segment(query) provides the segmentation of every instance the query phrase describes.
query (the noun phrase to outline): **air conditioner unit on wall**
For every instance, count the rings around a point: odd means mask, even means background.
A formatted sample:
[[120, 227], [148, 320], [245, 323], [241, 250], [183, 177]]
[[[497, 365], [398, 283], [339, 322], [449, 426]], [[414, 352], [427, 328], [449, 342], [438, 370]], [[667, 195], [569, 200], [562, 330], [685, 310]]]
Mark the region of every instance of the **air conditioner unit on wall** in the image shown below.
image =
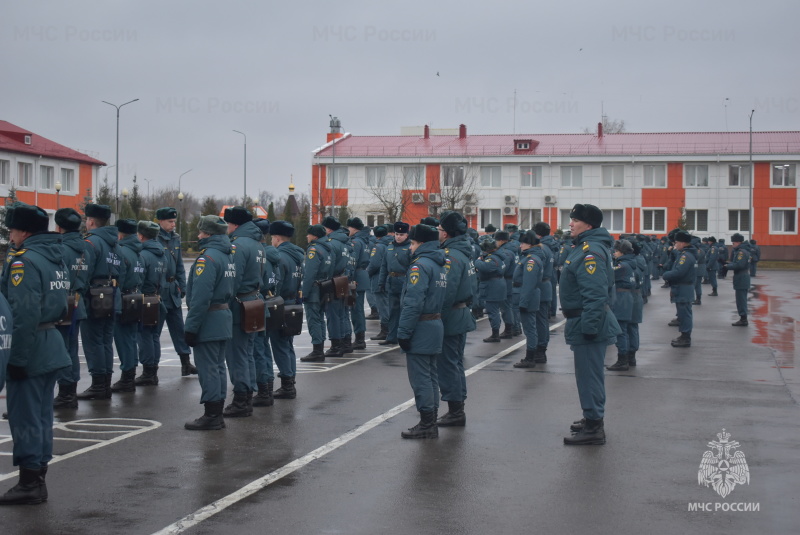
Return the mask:
[[544, 203], [547, 204], [554, 205], [557, 203], [557, 199], [556, 195], [545, 195], [544, 198]]
[[517, 208], [513, 206], [505, 206], [503, 210], [503, 214], [506, 215], [516, 215], [517, 213]]
[[439, 211], [439, 207], [437, 206], [429, 206], [428, 209], [428, 214], [431, 216], [437, 216]]
[[437, 193], [430, 193], [428, 196], [429, 203], [434, 204], [441, 204], [442, 202], [441, 194]]
[[517, 203], [517, 197], [513, 195], [505, 195], [505, 201], [506, 205], [516, 205]]
[[421, 193], [412, 193], [411, 198], [412, 203], [419, 204], [421, 204], [425, 202], [424, 195]]
[[477, 215], [479, 209], [475, 206], [473, 206], [468, 205], [463, 208], [463, 214], [466, 216], [472, 216]]
[[468, 193], [464, 195], [464, 202], [467, 204], [477, 204], [478, 202], [478, 198], [477, 194], [473, 193]]

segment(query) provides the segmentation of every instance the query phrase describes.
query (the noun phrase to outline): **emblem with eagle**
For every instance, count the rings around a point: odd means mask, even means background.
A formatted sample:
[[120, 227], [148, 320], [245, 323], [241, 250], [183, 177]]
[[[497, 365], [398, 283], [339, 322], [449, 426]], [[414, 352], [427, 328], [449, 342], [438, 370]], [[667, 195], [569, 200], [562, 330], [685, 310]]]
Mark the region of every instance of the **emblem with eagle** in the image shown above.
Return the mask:
[[698, 483], [708, 487], [709, 485], [723, 498], [730, 494], [737, 484], [749, 484], [750, 477], [749, 470], [744, 453], [740, 451], [732, 452], [741, 446], [737, 441], [729, 441], [731, 434], [726, 432], [723, 427], [722, 433], [717, 433], [718, 440], [709, 442], [707, 446], [712, 449], [704, 453], [698, 471]]

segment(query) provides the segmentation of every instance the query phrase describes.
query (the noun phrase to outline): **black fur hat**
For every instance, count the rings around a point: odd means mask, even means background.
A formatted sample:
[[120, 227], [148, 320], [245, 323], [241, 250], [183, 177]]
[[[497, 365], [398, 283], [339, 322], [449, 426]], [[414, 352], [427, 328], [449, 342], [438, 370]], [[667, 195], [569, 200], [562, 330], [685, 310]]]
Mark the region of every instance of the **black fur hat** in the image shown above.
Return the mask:
[[439, 237], [438, 230], [435, 228], [424, 224], [420, 224], [412, 227], [409, 234], [409, 239], [418, 242], [423, 242], [438, 241]]
[[129, 235], [137, 233], [137, 222], [132, 219], [121, 219], [117, 220], [115, 225], [119, 232], [125, 234]]
[[462, 235], [467, 232], [468, 224], [465, 218], [457, 212], [446, 212], [442, 217], [439, 224], [445, 231], [451, 237]]
[[49, 224], [49, 218], [46, 212], [40, 207], [17, 202], [11, 208], [6, 211], [5, 218], [5, 226], [9, 229], [14, 229], [34, 233], [47, 232]]
[[603, 212], [597, 207], [590, 204], [575, 204], [569, 216], [572, 219], [576, 219], [584, 222], [590, 225], [594, 228], [597, 228], [601, 226], [603, 219]]
[[236, 225], [240, 225], [253, 220], [253, 214], [242, 206], [233, 206], [225, 209], [223, 218], [225, 222], [231, 223]]
[[387, 235], [388, 231], [386, 227], [382, 225], [381, 225], [374, 227], [373, 232], [376, 238], [381, 238]]
[[85, 206], [84, 211], [86, 217], [98, 218], [99, 219], [106, 220], [110, 219], [111, 215], [111, 208], [107, 205], [101, 205], [90, 203]]
[[295, 228], [290, 222], [282, 220], [278, 220], [271, 223], [269, 227], [269, 234], [274, 235], [286, 236], [291, 238], [295, 232]]
[[177, 210], [173, 207], [163, 207], [156, 210], [156, 219], [160, 220], [177, 219]]
[[82, 217], [74, 208], [63, 208], [56, 211], [54, 218], [56, 225], [67, 232], [75, 232], [79, 230], [82, 222]]
[[340, 222], [335, 218], [331, 216], [328, 216], [323, 219], [322, 223], [321, 223], [323, 227], [327, 228], [333, 231], [340, 230], [341, 226]]

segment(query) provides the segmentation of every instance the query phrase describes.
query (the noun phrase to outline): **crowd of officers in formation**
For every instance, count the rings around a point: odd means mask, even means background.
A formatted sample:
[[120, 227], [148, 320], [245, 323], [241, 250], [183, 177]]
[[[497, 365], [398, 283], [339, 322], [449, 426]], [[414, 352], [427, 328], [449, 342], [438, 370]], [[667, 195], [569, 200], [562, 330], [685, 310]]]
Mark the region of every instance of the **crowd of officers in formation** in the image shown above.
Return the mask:
[[[733, 325], [746, 326], [749, 274], [758, 260], [758, 249], [736, 233], [730, 257], [721, 239], [698, 239], [677, 228], [664, 238], [628, 234], [615, 241], [602, 226], [602, 211], [590, 204], [577, 204], [571, 212], [570, 231], [558, 242], [547, 223], [539, 222], [527, 231], [508, 224], [501, 231], [489, 225], [480, 236], [458, 212], [447, 212], [413, 226], [402, 222], [368, 228], [357, 216], [343, 223], [330, 216], [307, 228], [308, 248], [304, 250], [290, 242], [296, 231], [291, 222], [257, 219], [241, 205], [226, 209], [223, 216], [203, 215], [198, 223], [198, 255], [187, 275], [175, 226], [178, 211], [168, 206], [155, 211], [157, 222], [121, 220], [110, 226], [111, 210], [106, 205], [87, 204], [84, 216], [69, 207], [55, 213], [56, 232], [48, 232], [48, 216], [41, 208], [18, 203], [8, 209], [5, 222], [10, 231], [11, 248], [2, 276], [0, 306], [0, 374], [7, 372], [9, 422], [14, 442], [12, 463], [20, 469], [19, 483], [0, 498], [0, 504], [39, 503], [47, 500], [45, 477], [52, 454], [53, 409], [76, 409], [80, 400], [109, 400], [114, 392], [135, 392], [137, 387], [157, 385], [162, 326], [167, 325], [185, 376], [198, 374], [205, 414], [185, 424], [188, 430], [217, 430], [225, 427], [225, 418], [252, 416], [253, 407], [273, 405], [275, 399], [296, 399], [296, 361], [292, 337], [301, 333], [304, 315], [313, 347], [300, 361], [321, 362], [366, 348], [366, 319], [380, 320], [380, 332], [371, 339], [403, 349], [420, 421], [400, 435], [404, 438], [437, 438], [439, 427], [464, 426], [467, 393], [463, 357], [467, 334], [476, 329], [476, 320], [487, 314], [491, 331], [485, 344], [525, 335], [526, 351], [516, 368], [532, 368], [547, 361], [550, 323], [559, 305], [566, 320], [565, 339], [574, 354], [576, 378], [584, 418], [573, 423], [565, 445], [604, 444], [604, 348], [616, 342], [619, 360], [607, 369], [620, 372], [635, 366], [644, 304], [650, 295], [650, 281], [663, 278], [671, 289], [680, 335], [671, 345], [682, 348], [691, 344], [692, 306], [701, 304], [701, 285], [705, 278], [717, 296], [717, 278], [732, 269], [740, 320]], [[77, 394], [79, 334], [92, 383], [86, 391]], [[115, 344], [122, 374], [112, 383]], [[448, 412], [438, 416], [440, 399], [448, 403]], [[281, 385], [274, 391], [273, 362]], [[229, 381], [234, 394], [225, 407]], [[181, 309], [184, 297], [188, 310], [185, 320]], [[196, 367], [189, 361], [193, 347]]]

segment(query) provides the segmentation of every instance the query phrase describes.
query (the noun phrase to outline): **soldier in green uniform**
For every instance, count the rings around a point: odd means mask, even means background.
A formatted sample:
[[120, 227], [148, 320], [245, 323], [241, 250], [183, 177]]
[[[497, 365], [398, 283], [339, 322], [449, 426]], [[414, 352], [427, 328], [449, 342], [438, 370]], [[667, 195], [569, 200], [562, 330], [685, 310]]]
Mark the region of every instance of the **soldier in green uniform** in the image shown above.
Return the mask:
[[[313, 347], [312, 352], [299, 359], [304, 362], [323, 362], [325, 358], [324, 346], [325, 334], [325, 327], [320, 290], [320, 283], [331, 278], [333, 271], [332, 249], [325, 239], [325, 228], [321, 225], [313, 225], [307, 228], [308, 245], [303, 266], [302, 296], [307, 324]], [[294, 383], [294, 378], [282, 378], [282, 389], [284, 381], [293, 391]]]
[[675, 261], [665, 269], [662, 277], [669, 284], [671, 302], [676, 304], [677, 320], [680, 333], [679, 337], [671, 341], [672, 347], [690, 347], [693, 324], [692, 301], [693, 301], [697, 267], [696, 250], [691, 243], [692, 238], [690, 234], [684, 231], [679, 231], [674, 234], [675, 244], [674, 248]]
[[381, 268], [379, 285], [385, 289], [388, 295], [389, 322], [386, 339], [380, 342], [379, 345], [392, 345], [397, 343], [397, 327], [400, 315], [400, 299], [403, 289], [410, 258], [409, 250], [410, 244], [408, 240], [409, 224], [401, 221], [394, 223], [394, 239], [387, 247], [384, 263]]
[[[253, 407], [267, 407], [273, 405], [274, 367], [273, 353], [268, 339], [267, 330], [255, 333], [254, 348], [255, 374], [257, 390], [253, 397]], [[270, 222], [266, 219], [260, 218], [253, 221], [263, 234], [262, 242], [265, 258], [260, 293], [265, 300], [272, 296], [279, 294], [282, 282], [276, 274], [276, 266], [280, 259], [278, 251], [271, 244], [266, 242], [270, 229]], [[269, 309], [265, 313], [270, 316]]]
[[70, 285], [68, 269], [63, 261], [59, 234], [47, 232], [49, 221], [47, 213], [39, 207], [18, 203], [6, 213], [5, 224], [9, 231], [9, 239], [16, 250], [7, 266], [9, 273], [0, 289], [10, 305], [13, 321], [10, 355], [7, 366], [7, 400], [9, 424], [13, 441], [12, 465], [19, 467], [19, 482], [0, 498], [0, 505], [37, 504], [47, 500], [45, 476], [53, 451], [53, 399], [56, 380], [62, 370], [71, 364], [63, 339], [54, 326], [65, 316]]
[[380, 332], [369, 339], [374, 340], [381, 341], [386, 339], [388, 332], [389, 311], [388, 308], [388, 295], [385, 287], [381, 286], [380, 281], [380, 271], [385, 257], [387, 246], [392, 241], [392, 237], [388, 235], [388, 230], [386, 226], [379, 225], [373, 229], [376, 240], [370, 253], [370, 257], [367, 271], [370, 278], [371, 289], [377, 308], [380, 321]]
[[748, 326], [747, 296], [751, 283], [749, 267], [751, 260], [751, 253], [746, 242], [741, 234], [735, 233], [731, 238], [733, 248], [732, 255], [732, 260], [727, 265], [728, 269], [733, 271], [733, 288], [735, 292], [735, 298], [737, 310], [740, 318], [737, 322], [732, 323], [733, 326]]
[[347, 225], [351, 237], [352, 257], [354, 268], [353, 279], [356, 283], [356, 300], [351, 312], [352, 320], [352, 329], [356, 339], [352, 349], [366, 349], [365, 335], [366, 327], [364, 307], [365, 295], [370, 285], [370, 278], [367, 270], [370, 259], [370, 248], [369, 244], [370, 228], [365, 226], [360, 218], [356, 217], [348, 220]]
[[[137, 231], [137, 222], [131, 219], [122, 219], [115, 222], [118, 230], [119, 245], [125, 276], [118, 281], [118, 286], [123, 304], [127, 296], [139, 293], [144, 276], [144, 270], [141, 258], [142, 245], [138, 238]], [[121, 367], [121, 379], [110, 387], [112, 392], [134, 392], [136, 387], [135, 377], [138, 360], [138, 339], [140, 327], [140, 318], [126, 322], [121, 311], [117, 315], [114, 328], [114, 340]], [[157, 375], [154, 382], [157, 384]]]
[[[137, 225], [137, 236], [142, 245], [141, 257], [144, 271], [144, 275], [141, 290], [142, 294], [150, 297], [163, 295], [162, 290], [167, 284], [166, 278], [171, 260], [170, 254], [158, 239], [161, 228], [158, 224], [150, 221], [139, 221]], [[161, 330], [158, 325], [142, 325], [139, 335], [139, 360], [145, 369], [138, 384], [143, 385], [157, 384], [158, 380], [157, 373], [161, 352], [160, 338]], [[159, 303], [159, 321], [168, 314], [162, 298]]]
[[488, 343], [497, 343], [501, 341], [499, 329], [501, 324], [501, 308], [506, 297], [506, 287], [504, 276], [506, 265], [503, 257], [497, 253], [498, 247], [496, 241], [490, 236], [482, 238], [481, 245], [483, 255], [474, 263], [482, 288], [482, 293], [491, 330], [490, 336], [482, 340]]
[[216, 430], [224, 428], [223, 408], [226, 396], [227, 381], [226, 364], [226, 348], [237, 326], [232, 325], [231, 301], [235, 294], [234, 288], [236, 273], [236, 268], [232, 253], [231, 241], [227, 235], [228, 225], [216, 215], [201, 216], [198, 226], [198, 246], [200, 253], [191, 268], [186, 297], [188, 309], [184, 330], [186, 343], [195, 348], [195, 360], [202, 392], [200, 401], [205, 407], [204, 416], [185, 424], [186, 430]]
[[[542, 307], [541, 298], [543, 280], [544, 263], [536, 252], [538, 248], [541, 252], [540, 240], [534, 231], [527, 231], [520, 238], [520, 259], [515, 269], [513, 281], [514, 287], [519, 289], [520, 300], [519, 304], [523, 331], [526, 337], [526, 350], [525, 357], [513, 365], [516, 368], [534, 368], [536, 364], [537, 351], [539, 347], [537, 323], [537, 316]], [[547, 306], [544, 314], [549, 314], [549, 300]], [[549, 280], [544, 282], [550, 290], [550, 284]]]
[[574, 355], [575, 375], [583, 416], [581, 420], [572, 424], [571, 429], [575, 434], [564, 438], [565, 445], [605, 445], [604, 419], [605, 411], [604, 359], [607, 346], [614, 343], [621, 330], [609, 307], [614, 287], [614, 278], [611, 260], [611, 247], [614, 241], [606, 229], [601, 227], [603, 216], [601, 209], [589, 204], [576, 204], [570, 214], [570, 228], [574, 246], [565, 260], [559, 286], [559, 299], [566, 322], [565, 339]]

